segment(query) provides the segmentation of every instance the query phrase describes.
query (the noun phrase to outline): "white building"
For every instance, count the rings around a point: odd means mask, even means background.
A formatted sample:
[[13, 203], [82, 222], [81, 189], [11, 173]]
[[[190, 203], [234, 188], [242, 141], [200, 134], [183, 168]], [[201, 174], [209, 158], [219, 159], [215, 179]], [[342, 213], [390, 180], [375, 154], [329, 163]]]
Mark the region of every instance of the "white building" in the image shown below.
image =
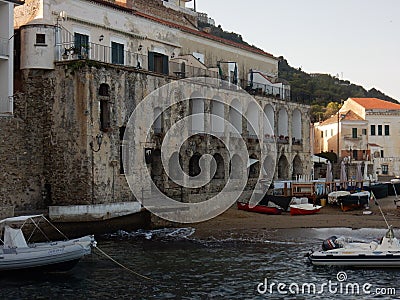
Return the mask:
[[14, 6], [23, 4], [23, 1], [9, 0], [0, 0], [0, 115], [11, 115], [13, 112], [13, 100], [12, 102], [13, 94], [13, 67], [14, 31]]
[[329, 152], [334, 152], [339, 154], [339, 158], [347, 157], [352, 161], [367, 161], [373, 165], [373, 173], [379, 175], [392, 177], [393, 176], [400, 176], [400, 104], [390, 102], [374, 98], [349, 98], [344, 103], [339, 112], [339, 113], [324, 121], [314, 124], [314, 153]]

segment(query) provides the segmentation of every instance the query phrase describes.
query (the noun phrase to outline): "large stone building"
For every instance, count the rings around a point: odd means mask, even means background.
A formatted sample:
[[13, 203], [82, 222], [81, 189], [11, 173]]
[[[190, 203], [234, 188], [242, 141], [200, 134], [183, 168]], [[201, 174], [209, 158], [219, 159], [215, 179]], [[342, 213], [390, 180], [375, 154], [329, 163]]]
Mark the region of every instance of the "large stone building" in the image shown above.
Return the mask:
[[365, 162], [370, 165], [369, 174], [374, 176], [385, 177], [389, 177], [400, 176], [400, 134], [399, 130], [400, 120], [400, 105], [398, 104], [374, 98], [349, 98], [343, 104], [339, 113], [324, 121], [314, 124], [314, 153], [329, 152], [334, 152], [339, 154], [339, 159], [346, 158], [347, 161], [354, 163], [361, 162]]
[[[138, 159], [144, 159], [144, 150], [151, 150], [148, 169], [155, 183], [165, 193], [182, 201], [198, 201], [220, 191], [230, 173], [231, 159], [222, 143], [235, 144], [234, 138], [227, 128], [212, 122], [208, 115], [214, 114], [232, 122], [249, 149], [249, 157], [237, 159], [234, 164], [250, 165], [248, 190], [255, 188], [260, 173], [271, 173], [275, 179], [290, 179], [298, 175], [311, 173], [309, 119], [309, 105], [291, 102], [289, 85], [278, 81], [278, 58], [258, 49], [213, 36], [197, 29], [197, 14], [184, 6], [184, 1], [137, 0], [115, 1], [96, 1], [76, 0], [72, 1], [28, 0], [25, 5], [15, 9], [15, 24], [18, 40], [16, 51], [20, 58], [17, 63], [15, 106], [14, 115], [1, 127], [1, 138], [10, 142], [2, 144], [2, 152], [8, 155], [3, 170], [1, 205], [11, 204], [20, 209], [46, 206], [52, 204], [78, 204], [128, 201], [135, 200], [125, 179], [126, 167], [122, 162], [124, 132], [131, 114], [141, 101], [153, 91], [175, 80], [197, 76], [227, 80], [227, 84], [219, 87], [218, 95], [200, 90], [196, 92], [183, 91], [188, 100], [164, 112], [155, 104], [147, 117], [157, 116], [149, 139], [138, 152]], [[186, 116], [200, 112], [206, 114], [200, 123], [192, 124], [192, 133], [196, 133], [196, 126], [210, 129], [215, 135], [197, 134], [190, 138], [178, 154], [183, 170], [193, 177], [197, 175], [201, 156], [207, 153], [213, 155], [218, 167], [212, 182], [204, 187], [193, 189], [183, 189], [170, 181], [161, 165], [161, 145], [166, 133], [172, 125]], [[251, 93], [272, 127], [271, 131], [267, 131], [257, 108], [232, 94], [233, 84], [237, 84]], [[261, 155], [260, 149], [271, 140], [276, 142], [276, 169], [270, 171], [268, 157]], [[258, 84], [252, 76], [253, 72], [270, 79]], [[166, 99], [173, 98], [175, 94], [171, 92], [161, 96]], [[256, 128], [250, 128], [245, 118], [257, 124]], [[135, 170], [137, 175], [148, 170]], [[149, 187], [143, 186], [144, 194]]]

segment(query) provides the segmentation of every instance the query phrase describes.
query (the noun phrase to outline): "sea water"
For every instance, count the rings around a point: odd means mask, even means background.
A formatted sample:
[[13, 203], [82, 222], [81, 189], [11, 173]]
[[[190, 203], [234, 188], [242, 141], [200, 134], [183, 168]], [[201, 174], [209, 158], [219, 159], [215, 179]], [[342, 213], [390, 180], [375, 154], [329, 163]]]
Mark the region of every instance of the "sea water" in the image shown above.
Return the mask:
[[2, 275], [0, 279], [0, 299], [7, 299], [312, 299], [391, 299], [400, 298], [400, 270], [379, 270], [347, 269], [331, 267], [312, 267], [304, 256], [310, 249], [319, 249], [323, 239], [332, 235], [352, 237], [356, 240], [367, 240], [382, 236], [385, 230], [315, 229], [275, 230], [233, 234], [232, 237], [221, 239], [215, 238], [199, 239], [193, 237], [194, 228], [183, 228], [179, 229], [165, 229], [153, 231], [120, 232], [98, 238], [98, 247], [128, 269], [121, 267], [95, 250], [93, 254], [81, 260], [72, 271], [65, 273]]

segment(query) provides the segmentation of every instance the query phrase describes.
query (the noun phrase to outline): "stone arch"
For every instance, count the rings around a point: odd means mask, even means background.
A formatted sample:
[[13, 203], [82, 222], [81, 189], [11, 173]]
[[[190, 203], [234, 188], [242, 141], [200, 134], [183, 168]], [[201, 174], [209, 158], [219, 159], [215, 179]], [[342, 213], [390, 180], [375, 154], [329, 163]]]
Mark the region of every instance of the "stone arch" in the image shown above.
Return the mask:
[[299, 109], [295, 109], [292, 114], [292, 138], [296, 140], [301, 140], [302, 138], [302, 117], [301, 113]]
[[156, 150], [152, 151], [151, 158], [151, 177], [155, 185], [161, 190], [163, 190], [164, 186], [163, 181], [164, 183], [164, 178], [163, 176], [164, 172], [161, 156], [161, 150], [159, 149], [154, 149]]
[[230, 162], [230, 177], [233, 179], [241, 179], [243, 176], [243, 161], [239, 155], [238, 154], [234, 154]]
[[249, 106], [248, 106], [246, 115], [247, 123], [247, 128], [249, 136], [253, 137], [257, 137], [257, 136], [259, 132], [259, 117], [257, 104], [253, 102], [250, 102]]
[[[220, 133], [224, 132], [224, 128], [225, 110], [224, 103], [222, 102], [220, 97], [214, 97], [212, 101], [211, 102], [211, 126], [212, 132]], [[218, 116], [215, 118], [213, 118], [213, 115]]]
[[110, 88], [108, 84], [106, 83], [102, 83], [99, 88], [99, 92], [98, 92], [100, 96], [108, 96], [106, 97], [110, 96]]
[[289, 164], [287, 159], [285, 155], [283, 155], [279, 158], [278, 165], [278, 179], [284, 180], [288, 180], [289, 178]]
[[296, 155], [293, 160], [293, 168], [292, 179], [296, 179], [298, 175], [303, 175], [303, 166], [301, 158], [300, 159], [299, 155]]
[[264, 175], [269, 178], [273, 178], [274, 177], [275, 169], [275, 163], [272, 157], [270, 156], [268, 156], [264, 159], [263, 164], [263, 175]]
[[264, 131], [264, 135], [267, 136], [268, 135], [272, 137], [275, 133], [274, 134], [275, 118], [275, 113], [273, 108], [272, 105], [268, 104], [266, 106], [265, 104], [264, 111], [265, 117], [268, 122], [264, 122], [263, 127]]
[[229, 121], [236, 129], [241, 135], [242, 132], [242, 106], [238, 99], [233, 99], [229, 109]]
[[163, 131], [163, 113], [161, 108], [157, 107], [155, 108], [154, 109], [154, 132], [157, 133], [162, 133]]
[[278, 135], [280, 136], [284, 136], [284, 137], [288, 136], [288, 114], [285, 108], [281, 108], [278, 113]]
[[179, 171], [179, 167], [177, 166], [177, 162], [179, 162], [179, 165], [181, 169], [182, 167], [182, 161], [181, 156], [178, 152], [174, 152], [171, 156], [169, 160], [168, 167], [170, 177], [176, 180], [181, 180], [183, 179], [183, 175], [182, 172]]
[[223, 158], [221, 154], [217, 153], [212, 157], [214, 157], [216, 164], [216, 168], [215, 173], [213, 179], [224, 179], [225, 177], [224, 159]]
[[249, 178], [257, 178], [259, 175], [260, 168], [260, 164], [259, 161], [252, 163], [251, 160], [258, 160], [257, 156], [253, 154], [249, 157], [250, 161], [249, 174]]

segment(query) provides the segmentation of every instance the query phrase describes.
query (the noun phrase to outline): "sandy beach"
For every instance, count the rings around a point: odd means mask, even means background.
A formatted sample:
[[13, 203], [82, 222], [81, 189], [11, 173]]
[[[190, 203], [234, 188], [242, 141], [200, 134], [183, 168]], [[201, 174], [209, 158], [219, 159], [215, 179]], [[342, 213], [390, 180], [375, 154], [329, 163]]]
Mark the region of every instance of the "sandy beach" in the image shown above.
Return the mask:
[[[268, 215], [238, 210], [235, 205], [219, 216], [209, 221], [190, 225], [196, 229], [195, 236], [202, 239], [213, 238], [227, 238], [241, 236], [252, 236], [260, 234], [264, 231], [275, 229], [316, 228], [320, 228], [343, 227], [356, 229], [361, 228], [385, 228], [386, 226], [383, 217], [379, 211], [379, 207], [372, 202], [369, 210], [373, 213], [369, 215], [363, 214], [363, 210], [355, 210], [344, 212], [337, 205], [327, 205], [321, 209], [319, 213], [312, 215], [292, 216], [287, 211], [280, 215]], [[394, 203], [395, 196], [379, 199], [380, 206], [389, 224], [396, 228], [400, 228], [400, 209], [397, 209]]]

